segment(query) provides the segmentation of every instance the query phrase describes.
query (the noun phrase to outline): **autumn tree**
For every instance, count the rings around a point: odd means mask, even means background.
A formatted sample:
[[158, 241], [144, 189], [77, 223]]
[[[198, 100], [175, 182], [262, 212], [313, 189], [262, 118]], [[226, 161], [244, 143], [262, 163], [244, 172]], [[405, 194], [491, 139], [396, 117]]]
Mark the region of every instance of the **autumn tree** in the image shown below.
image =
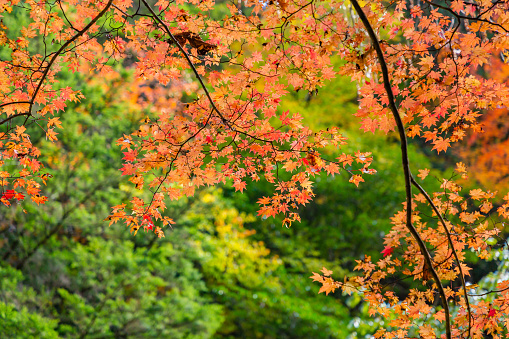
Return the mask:
[[[440, 156], [470, 131], [481, 131], [480, 118], [495, 108], [507, 106], [509, 91], [502, 81], [484, 76], [487, 60], [508, 53], [509, 5], [504, 1], [325, 1], [313, 0], [228, 2], [147, 0], [69, 1], [5, 1], [0, 2], [2, 17], [0, 31], [1, 161], [2, 203], [7, 206], [29, 197], [36, 205], [47, 201], [42, 186], [48, 178], [40, 164], [41, 155], [27, 131], [28, 126], [37, 126], [51, 142], [58, 140], [59, 114], [64, 114], [67, 103], [83, 99], [79, 88], [62, 87], [59, 75], [63, 68], [100, 77], [112, 76], [118, 64], [132, 68], [137, 81], [165, 86], [194, 81], [197, 87], [193, 94], [167, 104], [155, 103], [154, 115], [147, 117], [136, 132], [127, 131], [116, 141], [126, 160], [121, 170], [138, 189], [152, 192], [148, 201], [134, 195], [129, 204], [116, 205], [108, 218], [111, 223], [123, 221], [134, 235], [141, 229], [164, 237], [163, 228], [174, 222], [165, 212], [165, 201], [193, 195], [197, 188], [230, 182], [237, 191], [244, 191], [249, 181], [265, 180], [274, 185], [274, 194], [259, 200], [261, 218], [283, 215], [285, 227], [299, 220], [298, 208], [313, 199], [313, 179], [324, 171], [328, 176], [346, 172], [352, 185], [362, 184], [364, 176], [377, 174], [369, 149], [329, 158], [326, 149], [343, 147], [348, 141], [338, 128], [314, 131], [304, 126], [298, 113], [278, 110], [280, 103], [291, 90], [315, 93], [329, 80], [341, 74], [358, 83], [359, 107], [356, 116], [364, 132], [396, 132], [401, 142], [401, 162], [406, 194], [402, 211], [395, 211], [392, 230], [386, 237], [383, 258], [373, 262], [369, 256], [358, 262], [359, 276], [337, 281], [326, 268], [311, 277], [322, 285], [321, 291], [328, 293], [340, 288], [348, 294], [357, 289], [371, 306], [371, 312], [389, 319], [388, 327], [377, 332], [376, 337], [409, 337], [482, 338], [485, 332], [499, 338], [508, 331], [508, 281], [501, 281], [496, 290], [483, 293], [467, 283], [469, 270], [464, 257], [470, 252], [482, 258], [490, 257], [489, 239], [499, 236], [499, 218], [509, 217], [509, 194], [497, 209], [492, 206], [497, 193], [476, 188], [464, 193], [459, 182], [467, 178], [465, 165], [458, 163], [453, 175], [443, 179], [440, 192], [427, 192], [424, 180], [430, 170], [413, 168], [409, 162], [407, 138], [422, 138]], [[423, 283], [404, 296], [395, 295], [390, 286], [406, 276]], [[18, 30], [8, 25], [22, 12], [31, 18]], [[493, 301], [489, 303], [481, 296], [490, 295]]]

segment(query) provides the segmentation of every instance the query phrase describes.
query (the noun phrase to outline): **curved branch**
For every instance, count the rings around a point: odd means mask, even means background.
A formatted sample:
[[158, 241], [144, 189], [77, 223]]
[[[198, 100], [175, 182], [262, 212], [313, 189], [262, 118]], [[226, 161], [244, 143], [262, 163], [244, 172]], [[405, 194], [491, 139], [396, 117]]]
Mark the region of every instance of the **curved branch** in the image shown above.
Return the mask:
[[23, 113], [21, 113], [10, 116], [0, 122], [0, 126], [4, 124], [14, 118], [21, 116], [26, 116], [24, 115], [28, 116], [31, 115], [27, 112]]
[[409, 165], [408, 150], [408, 145], [404, 126], [398, 111], [396, 104], [389, 77], [389, 73], [382, 50], [380, 46], [378, 38], [373, 29], [368, 19], [364, 13], [357, 0], [351, 0], [352, 4], [364, 26], [370, 38], [377, 55], [381, 68], [385, 90], [387, 94], [389, 103], [389, 107], [396, 122], [401, 144], [402, 162], [405, 178], [406, 204], [406, 211], [407, 215], [406, 222], [406, 226], [418, 244], [426, 264], [430, 270], [439, 291], [445, 315], [446, 339], [452, 339], [451, 328], [450, 313], [444, 288], [436, 271], [432, 263], [432, 258], [417, 230], [412, 223], [412, 202], [411, 179], [411, 174]]
[[492, 22], [492, 21], [486, 19], [482, 19], [481, 16], [483, 15], [493, 8], [498, 4], [497, 0], [489, 9], [475, 17], [470, 17], [458, 14], [459, 13], [454, 12], [451, 8], [434, 3], [428, 0], [422, 0], [432, 6], [442, 9], [450, 13], [459, 20], [463, 19], [466, 20], [477, 21], [486, 23], [490, 25], [496, 26], [500, 28], [507, 33], [509, 33], [509, 30], [500, 24]]
[[162, 25], [164, 29], [169, 36], [173, 43], [175, 43], [185, 58], [200, 84], [206, 95], [211, 105], [214, 110], [219, 116], [226, 125], [228, 120], [224, 117], [217, 107], [209, 92], [204, 83], [204, 82], [193, 63], [188, 54], [177, 40], [170, 30], [168, 26], [160, 19], [147, 2], [146, 0], [141, 0], [144, 4], [151, 13], [154, 19], [161, 25]]
[[469, 339], [471, 335], [472, 319], [472, 314], [467, 292], [466, 282], [465, 281], [463, 271], [456, 251], [453, 244], [451, 235], [447, 227], [444, 219], [442, 215], [430, 197], [427, 193], [417, 182], [413, 176], [411, 176], [411, 181], [414, 186], [423, 194], [430, 205], [439, 218], [442, 225], [446, 233], [449, 245], [450, 246], [460, 273], [460, 278], [462, 286], [465, 296], [465, 300], [468, 312], [469, 323], [468, 334]]
[[0, 108], [6, 106], [13, 104], [30, 104], [30, 101], [19, 101], [15, 102], [9, 102], [0, 104]]

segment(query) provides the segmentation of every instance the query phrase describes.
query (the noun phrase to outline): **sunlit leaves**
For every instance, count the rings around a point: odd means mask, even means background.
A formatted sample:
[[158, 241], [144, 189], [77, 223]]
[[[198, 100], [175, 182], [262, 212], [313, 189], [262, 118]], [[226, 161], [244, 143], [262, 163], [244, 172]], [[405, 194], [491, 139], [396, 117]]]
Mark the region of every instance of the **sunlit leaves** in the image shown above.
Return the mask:
[[[363, 273], [356, 279], [361, 282], [360, 287], [373, 312], [386, 316], [393, 314], [396, 319], [404, 320], [409, 327], [415, 319], [422, 318], [431, 313], [439, 321], [444, 322], [444, 312], [429, 306], [429, 301], [434, 300], [437, 290], [436, 284], [432, 284], [425, 291], [411, 290], [408, 298], [400, 299], [390, 291], [390, 281], [394, 279], [402, 279], [406, 276], [414, 280], [422, 280], [427, 287], [426, 281], [430, 280], [430, 273], [417, 246], [405, 225], [406, 219], [406, 211], [400, 211], [393, 218], [393, 230], [385, 236], [385, 247], [379, 260], [374, 262], [369, 256], [357, 261], [357, 269]], [[442, 187], [445, 191], [433, 193], [433, 202], [446, 219], [455, 221], [446, 221], [446, 227], [453, 235], [454, 250], [462, 261], [468, 252], [474, 252], [479, 258], [487, 258], [491, 255], [490, 240], [497, 237], [500, 232], [500, 224], [495, 220], [486, 220], [493, 206], [491, 202], [497, 194], [479, 189], [470, 190], [467, 195], [461, 192], [461, 188], [455, 181], [444, 179]], [[452, 256], [452, 250], [448, 244], [447, 233], [435, 216], [426, 215], [427, 201], [421, 196], [417, 196], [412, 214], [414, 224], [429, 247], [434, 250], [433, 264], [441, 279], [451, 281], [458, 279], [459, 270]], [[470, 304], [472, 311], [471, 337], [482, 338], [483, 331], [489, 328], [495, 333], [505, 333], [502, 327], [497, 327], [497, 312], [493, 307], [486, 309], [486, 303], [482, 302]], [[453, 328], [460, 332], [467, 333], [469, 325], [465, 301], [460, 301], [457, 314], [453, 321]], [[333, 292], [341, 283], [327, 275], [314, 274], [312, 279], [322, 285], [321, 291]], [[494, 294], [495, 304], [506, 303], [507, 294], [504, 289], [500, 289], [498, 294]], [[461, 289], [453, 290], [447, 288], [448, 298], [465, 299]], [[456, 175], [467, 173], [464, 164], [458, 162]], [[470, 268], [461, 261], [461, 270], [465, 276], [470, 276]], [[419, 328], [420, 334], [433, 328], [425, 324]], [[505, 203], [498, 212], [506, 218], [509, 214], [504, 214], [507, 207]], [[380, 337], [390, 336], [390, 331], [381, 330]], [[475, 290], [476, 286], [471, 285], [471, 291]], [[437, 333], [435, 328], [430, 333]]]
[[[139, 10], [130, 1], [27, 2], [14, 8], [11, 4], [1, 7], [4, 16], [18, 10], [29, 19], [28, 25], [15, 32], [0, 23], [0, 42], [5, 58], [0, 63], [1, 130], [0, 135], [0, 200], [5, 206], [29, 196], [37, 205], [46, 201], [40, 186], [48, 179], [41, 174], [40, 152], [32, 143], [31, 125], [48, 141], [57, 143], [63, 127], [57, 115], [82, 98], [78, 88], [65, 87], [59, 73], [66, 68], [91, 79], [118, 81], [118, 69], [124, 67], [135, 77], [129, 89], [107, 95], [124, 95], [124, 100], [150, 114], [136, 131], [128, 131], [116, 141], [125, 161], [120, 170], [136, 189], [151, 192], [149, 197], [133, 193], [130, 203], [114, 206], [108, 221], [125, 223], [134, 235], [140, 230], [164, 236], [162, 227], [174, 223], [166, 214], [166, 202], [194, 195], [198, 189], [224, 183], [243, 193], [252, 181], [265, 180], [275, 186], [273, 195], [259, 199], [259, 216], [266, 218], [281, 215], [286, 228], [300, 220], [299, 209], [314, 199], [313, 185], [318, 175], [346, 173], [345, 179], [357, 186], [376, 171], [370, 167], [373, 160], [369, 152], [343, 153], [334, 159], [327, 156], [333, 150], [341, 152], [348, 141], [339, 128], [311, 131], [297, 111], [283, 111], [279, 105], [292, 90], [314, 96], [327, 81], [341, 74], [357, 82], [359, 110], [355, 113], [364, 132], [394, 132], [398, 119], [401, 135], [422, 139], [440, 156], [471, 132], [481, 132], [480, 118], [484, 112], [509, 104], [509, 90], [503, 81], [483, 77], [485, 64], [509, 50], [507, 3], [499, 2], [466, 3], [459, 1], [444, 4], [428, 1], [408, 7], [406, 1], [397, 1], [388, 9], [383, 1], [362, 2], [362, 9], [379, 39], [372, 39], [381, 47], [376, 52], [365, 27], [346, 2], [314, 1], [248, 1], [228, 4], [220, 17], [214, 11], [218, 5], [210, 1], [139, 3]], [[338, 283], [327, 269], [312, 278], [322, 284], [319, 292], [330, 293], [341, 287], [346, 294], [361, 288], [373, 314], [385, 317], [392, 311], [398, 316], [390, 323], [402, 337], [413, 322], [432, 312], [433, 297], [438, 287], [427, 284], [434, 269], [441, 280], [453, 281], [469, 272], [463, 262], [467, 249], [483, 259], [490, 255], [487, 239], [499, 235], [496, 222], [487, 224], [495, 193], [476, 188], [464, 191], [454, 177], [441, 180], [440, 192], [416, 195], [412, 206], [408, 190], [408, 209], [396, 213], [392, 220], [394, 227], [386, 237], [383, 258], [373, 263], [368, 256], [356, 263], [363, 277]], [[447, 298], [459, 302], [453, 330], [463, 333], [499, 330], [494, 324], [499, 308], [477, 304], [466, 325], [465, 295], [447, 287]], [[388, 279], [403, 276], [426, 283], [424, 290], [413, 289], [404, 300], [384, 288]], [[435, 329], [423, 323], [416, 332], [423, 337], [432, 337]], [[416, 243], [420, 236], [429, 249], [433, 266], [424, 259], [424, 248]], [[508, 217], [507, 201], [495, 207], [500, 216]], [[456, 176], [466, 179], [466, 167], [458, 163]], [[419, 170], [418, 178], [425, 181], [430, 170]], [[334, 58], [344, 60], [337, 68]], [[390, 335], [381, 330], [376, 336]], [[413, 226], [418, 235], [409, 233]]]

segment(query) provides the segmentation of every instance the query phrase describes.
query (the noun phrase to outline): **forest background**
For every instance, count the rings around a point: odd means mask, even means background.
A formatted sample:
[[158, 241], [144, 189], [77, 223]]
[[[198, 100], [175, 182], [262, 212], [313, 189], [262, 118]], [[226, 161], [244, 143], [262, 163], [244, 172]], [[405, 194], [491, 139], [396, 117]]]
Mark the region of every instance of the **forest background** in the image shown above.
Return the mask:
[[[294, 92], [284, 98], [278, 110], [299, 112], [311, 128], [339, 127], [350, 140], [347, 151], [370, 149], [376, 162], [378, 175], [367, 177], [358, 188], [348, 183], [349, 176], [316, 177], [316, 198], [302, 210], [302, 223], [283, 228], [281, 219], [263, 219], [256, 216], [258, 199], [269, 194], [274, 188], [263, 182], [253, 183], [250, 190], [241, 195], [230, 186], [201, 189], [194, 197], [167, 204], [176, 225], [165, 230], [165, 237], [160, 239], [154, 234], [141, 232], [135, 238], [120, 223], [110, 227], [104, 219], [110, 214], [110, 208], [139, 193], [121, 172], [123, 154], [115, 143], [121, 135], [137, 129], [142, 121], [153, 115], [159, 105], [168, 104], [174, 98], [191, 102], [196, 88], [192, 81], [163, 86], [136, 80], [131, 65], [127, 62], [113, 64], [115, 72], [103, 78], [62, 69], [59, 75], [61, 84], [81, 91], [85, 97], [79, 103], [71, 104], [60, 118], [62, 125], [57, 142], [49, 142], [42, 131], [33, 126], [28, 127], [34, 142], [45, 156], [41, 160], [47, 173], [44, 191], [49, 199], [42, 205], [21, 201], [0, 209], [0, 337], [75, 338], [197, 338], [220, 337], [285, 338], [366, 338], [385, 325], [384, 319], [368, 316], [368, 308], [358, 295], [316, 295], [321, 286], [311, 283], [309, 275], [325, 266], [339, 277], [348, 276], [364, 255], [380, 258], [384, 249], [383, 237], [391, 228], [390, 219], [401, 204], [405, 186], [401, 172], [399, 143], [395, 133], [370, 135], [361, 130], [354, 115], [358, 106], [356, 84], [339, 76], [315, 93]], [[481, 183], [485, 189], [502, 190], [509, 187], [505, 172], [496, 169], [496, 163], [505, 157], [507, 127], [496, 123], [508, 113], [502, 109], [493, 113], [485, 123], [486, 134], [482, 137], [474, 135], [439, 159], [416, 141], [410, 148], [411, 162], [418, 168], [430, 168], [437, 190], [440, 185], [438, 178], [449, 176], [459, 160], [474, 168], [472, 184]], [[471, 255], [471, 280], [488, 289], [505, 273], [504, 251], [484, 261]], [[15, 8], [1, 21], [14, 32], [28, 23], [26, 13]], [[509, 71], [506, 65], [493, 61], [489, 75], [504, 80]], [[397, 289], [406, 290], [412, 286], [411, 279], [398, 283]], [[9, 59], [7, 48], [0, 48], [0, 60]], [[472, 146], [475, 140], [483, 147]], [[217, 11], [227, 11], [219, 5]]]

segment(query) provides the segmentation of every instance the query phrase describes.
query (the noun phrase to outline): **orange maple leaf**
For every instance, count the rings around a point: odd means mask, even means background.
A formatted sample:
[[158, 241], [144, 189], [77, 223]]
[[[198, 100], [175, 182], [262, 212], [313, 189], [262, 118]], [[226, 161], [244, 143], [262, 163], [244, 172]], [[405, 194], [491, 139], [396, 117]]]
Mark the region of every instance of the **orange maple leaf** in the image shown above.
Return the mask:
[[450, 142], [449, 138], [443, 139], [442, 137], [438, 137], [438, 139], [434, 141], [433, 142], [434, 148], [433, 146], [432, 150], [437, 150], [437, 153], [439, 153], [442, 151], [446, 152], [445, 151], [450, 147]]

